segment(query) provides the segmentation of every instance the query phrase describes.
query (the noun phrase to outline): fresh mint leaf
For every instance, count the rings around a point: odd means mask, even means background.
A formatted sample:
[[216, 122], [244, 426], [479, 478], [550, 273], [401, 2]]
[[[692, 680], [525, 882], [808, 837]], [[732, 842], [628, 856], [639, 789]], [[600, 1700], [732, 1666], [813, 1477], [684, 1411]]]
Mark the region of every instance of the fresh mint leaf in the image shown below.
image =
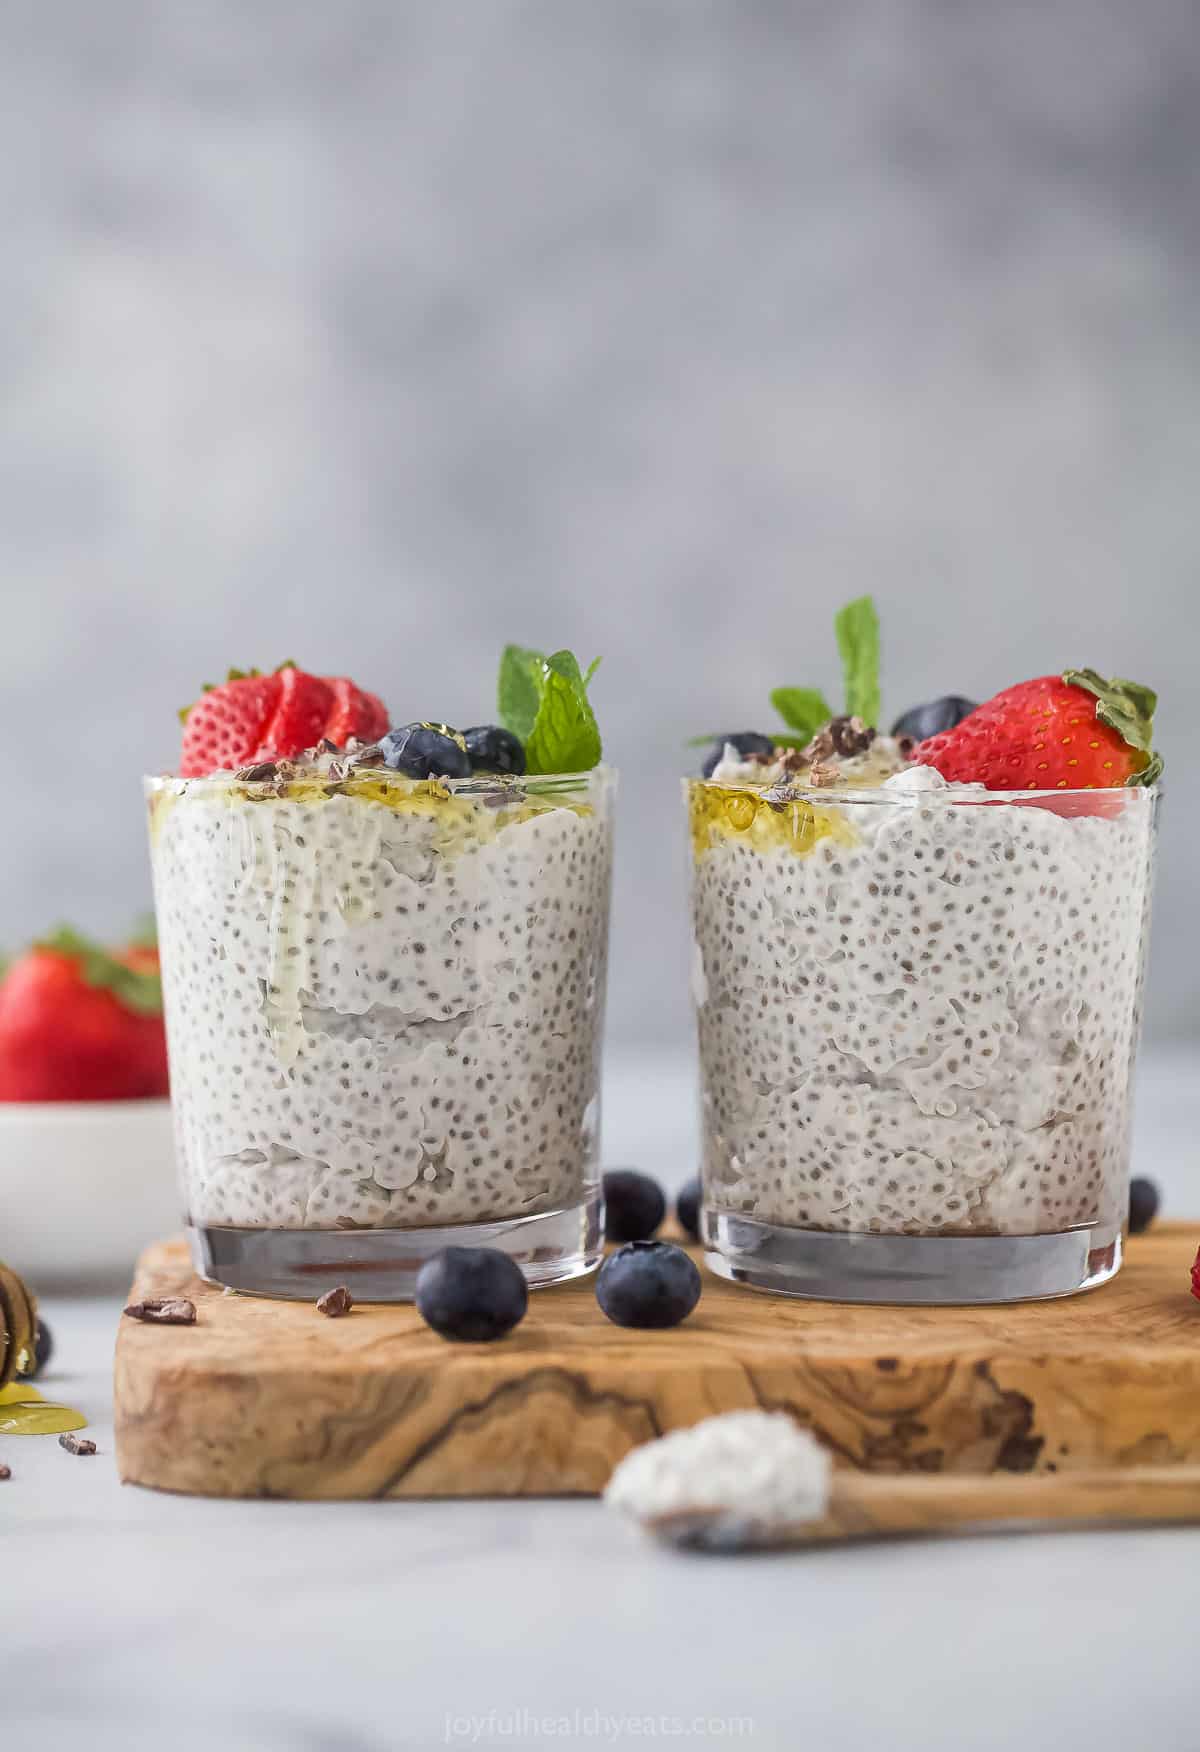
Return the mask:
[[532, 732], [542, 698], [542, 670], [545, 660], [540, 652], [508, 644], [502, 654], [498, 680], [497, 699], [498, 715], [503, 726], [525, 742]]
[[585, 771], [595, 766], [601, 758], [601, 740], [586, 689], [601, 660], [595, 659], [585, 677], [574, 654], [566, 649], [547, 656], [535, 650], [510, 644], [503, 652], [498, 683], [498, 709], [501, 722], [524, 742], [529, 774]]
[[835, 628], [843, 669], [847, 715], [860, 717], [867, 726], [876, 727], [880, 716], [881, 701], [879, 680], [880, 658], [880, 637], [878, 616], [871, 596], [863, 596], [845, 605], [835, 617]]
[[592, 680], [602, 661], [602, 657], [596, 657], [589, 666], [583, 677], [583, 681], [585, 688], [590, 686]]
[[795, 687], [782, 687], [773, 690], [770, 696], [772, 704], [788, 726], [807, 741], [833, 717], [833, 712], [819, 690]]
[[570, 651], [563, 650], [543, 659], [541, 665], [541, 697], [534, 725], [525, 742], [527, 772], [534, 774], [583, 771], [595, 767], [601, 758], [601, 740], [578, 661]]

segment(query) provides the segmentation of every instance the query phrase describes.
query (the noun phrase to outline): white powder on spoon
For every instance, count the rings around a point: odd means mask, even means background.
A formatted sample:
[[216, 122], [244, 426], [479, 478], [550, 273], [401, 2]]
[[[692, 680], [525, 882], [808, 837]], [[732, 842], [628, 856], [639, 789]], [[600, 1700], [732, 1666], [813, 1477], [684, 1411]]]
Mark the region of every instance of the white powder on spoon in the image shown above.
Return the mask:
[[670, 1516], [717, 1515], [731, 1542], [736, 1544], [748, 1526], [798, 1523], [820, 1518], [828, 1505], [831, 1469], [828, 1455], [813, 1437], [783, 1412], [744, 1411], [721, 1414], [637, 1448], [618, 1464], [604, 1493], [607, 1504], [643, 1523]]

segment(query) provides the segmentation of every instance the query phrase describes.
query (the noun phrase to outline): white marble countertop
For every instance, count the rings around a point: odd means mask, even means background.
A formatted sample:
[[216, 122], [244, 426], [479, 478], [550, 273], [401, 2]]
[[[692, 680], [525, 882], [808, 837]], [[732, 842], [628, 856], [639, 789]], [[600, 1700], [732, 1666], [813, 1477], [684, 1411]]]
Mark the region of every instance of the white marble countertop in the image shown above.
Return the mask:
[[[1200, 1528], [915, 1541], [746, 1559], [699, 1558], [654, 1549], [592, 1502], [305, 1504], [186, 1500], [118, 1486], [112, 1455], [110, 1373], [116, 1297], [49, 1302], [58, 1353], [43, 1386], [86, 1411], [99, 1453], [74, 1459], [49, 1438], [5, 1442], [14, 1478], [0, 1487], [0, 1747], [126, 1751], [149, 1740], [171, 1752], [383, 1752], [439, 1746], [626, 1746], [661, 1740], [839, 1752], [1072, 1746], [1190, 1752], [1199, 1744], [1194, 1679]], [[1200, 1215], [1200, 1101], [1194, 1052], [1148, 1055], [1137, 1127], [1136, 1166], [1161, 1180], [1169, 1215]], [[668, 1060], [654, 1071], [617, 1062], [609, 1078], [608, 1160], [635, 1160], [676, 1184], [691, 1164], [688, 1067]]]

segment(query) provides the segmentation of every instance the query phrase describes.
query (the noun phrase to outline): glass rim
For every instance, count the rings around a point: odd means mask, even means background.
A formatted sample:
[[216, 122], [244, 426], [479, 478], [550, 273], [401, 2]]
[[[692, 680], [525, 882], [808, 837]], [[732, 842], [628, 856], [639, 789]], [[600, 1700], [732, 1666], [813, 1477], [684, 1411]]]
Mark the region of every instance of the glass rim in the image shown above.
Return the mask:
[[[612, 787], [618, 778], [617, 768], [600, 761], [595, 767], [572, 773], [505, 775], [480, 772], [462, 777], [413, 778], [385, 767], [361, 767], [338, 779], [309, 767], [287, 776], [285, 784], [293, 781], [347, 785], [346, 794], [354, 795], [354, 780], [375, 778], [404, 789], [434, 795], [443, 792], [453, 795], [493, 795], [498, 791], [527, 792], [537, 794], [583, 788], [598, 782]], [[239, 778], [235, 771], [186, 777], [172, 771], [143, 775], [142, 784], [145, 797], [166, 793], [181, 795], [236, 791], [264, 799], [278, 795], [279, 778], [266, 777], [259, 779]]]
[[[775, 799], [785, 805], [789, 802], [804, 802], [823, 806], [849, 804], [963, 806], [1068, 799], [1094, 799], [1111, 795], [1159, 797], [1165, 792], [1161, 778], [1149, 786], [1123, 785], [1107, 787], [1058, 787], [1046, 789], [993, 790], [960, 784], [932, 790], [890, 790], [878, 787], [788, 785], [786, 798]], [[727, 781], [684, 775], [682, 782], [686, 795], [697, 789], [749, 795], [768, 802], [773, 785], [747, 780]]]

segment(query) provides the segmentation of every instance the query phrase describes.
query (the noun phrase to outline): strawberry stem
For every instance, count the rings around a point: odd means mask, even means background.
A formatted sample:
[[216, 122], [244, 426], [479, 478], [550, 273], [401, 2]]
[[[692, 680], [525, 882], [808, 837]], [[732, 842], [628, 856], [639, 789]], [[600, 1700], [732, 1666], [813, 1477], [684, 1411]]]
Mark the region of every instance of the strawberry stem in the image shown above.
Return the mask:
[[162, 1014], [162, 997], [161, 978], [157, 972], [133, 969], [118, 960], [104, 948], [67, 926], [61, 926], [49, 936], [34, 943], [35, 948], [65, 955], [76, 961], [84, 980], [93, 987], [109, 990], [125, 1008], [142, 1015]]
[[1153, 751], [1153, 720], [1157, 702], [1155, 691], [1139, 683], [1120, 678], [1104, 679], [1096, 670], [1086, 668], [1063, 672], [1063, 683], [1081, 688], [1096, 698], [1095, 713], [1097, 720], [1117, 732], [1128, 746], [1148, 757], [1142, 767], [1127, 780], [1129, 785], [1148, 786], [1156, 782], [1163, 770], [1162, 758]]

